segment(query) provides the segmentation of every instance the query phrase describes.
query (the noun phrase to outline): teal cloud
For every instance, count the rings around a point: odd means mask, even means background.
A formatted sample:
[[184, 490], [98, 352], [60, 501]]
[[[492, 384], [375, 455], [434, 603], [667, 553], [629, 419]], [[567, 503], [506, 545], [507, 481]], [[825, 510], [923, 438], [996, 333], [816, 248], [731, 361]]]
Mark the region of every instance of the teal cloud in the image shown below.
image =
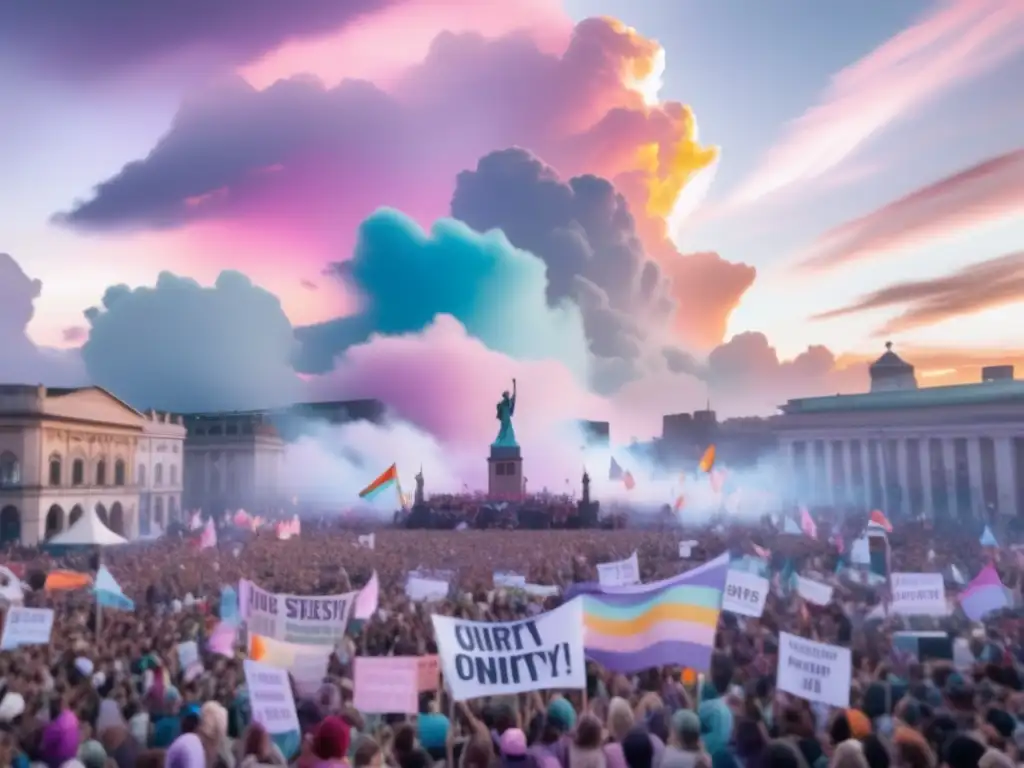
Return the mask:
[[531, 253], [514, 248], [499, 230], [480, 234], [452, 218], [437, 221], [428, 234], [412, 220], [398, 211], [382, 209], [363, 222], [352, 260], [332, 265], [329, 270], [361, 294], [363, 303], [358, 314], [296, 329], [300, 348], [295, 366], [302, 373], [325, 373], [333, 367], [335, 359], [349, 347], [367, 341], [373, 333], [389, 336], [419, 332], [429, 326], [438, 314], [449, 314], [459, 320], [469, 333], [494, 350], [522, 360], [559, 359], [582, 378], [586, 375], [587, 345], [580, 309], [568, 299], [550, 306], [546, 298], [548, 281], [545, 263]]

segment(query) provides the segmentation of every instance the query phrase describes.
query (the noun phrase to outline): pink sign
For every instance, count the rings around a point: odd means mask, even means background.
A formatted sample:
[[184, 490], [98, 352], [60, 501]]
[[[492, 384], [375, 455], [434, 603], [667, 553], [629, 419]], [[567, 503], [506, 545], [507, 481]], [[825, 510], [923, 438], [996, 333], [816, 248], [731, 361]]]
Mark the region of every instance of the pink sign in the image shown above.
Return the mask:
[[418, 692], [425, 692], [437, 691], [439, 687], [440, 670], [439, 665], [439, 659], [437, 655], [429, 655], [425, 656], [417, 657], [418, 665]]
[[420, 662], [419, 657], [356, 657], [354, 669], [354, 694], [353, 705], [362, 712], [370, 714], [415, 714], [418, 710]]

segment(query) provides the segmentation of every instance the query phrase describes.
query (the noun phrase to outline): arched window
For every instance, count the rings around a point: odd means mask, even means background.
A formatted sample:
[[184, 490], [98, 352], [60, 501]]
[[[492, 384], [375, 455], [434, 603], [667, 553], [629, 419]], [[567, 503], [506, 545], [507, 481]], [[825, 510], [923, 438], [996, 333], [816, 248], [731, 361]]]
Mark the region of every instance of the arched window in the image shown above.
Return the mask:
[[136, 484], [139, 486], [145, 486], [146, 480], [146, 466], [143, 464], [139, 464], [137, 469]]
[[120, 487], [124, 486], [126, 483], [126, 467], [125, 462], [121, 459], [117, 459], [115, 462], [114, 481], [114, 485]]
[[173, 486], [177, 485], [177, 465], [172, 464], [169, 468], [169, 472], [170, 478], [169, 483]]
[[20, 468], [20, 464], [16, 455], [9, 451], [4, 451], [0, 456], [0, 487], [10, 487], [20, 485], [21, 481]]
[[157, 463], [154, 468], [154, 486], [160, 486], [163, 481], [163, 467], [162, 463]]
[[72, 470], [72, 480], [71, 484], [74, 486], [80, 486], [84, 484], [84, 460], [80, 458], [73, 459]]
[[106, 472], [106, 465], [105, 460], [102, 459], [97, 462], [95, 474], [95, 484], [98, 486], [105, 486], [107, 481]]
[[49, 463], [49, 468], [48, 481], [50, 486], [60, 486], [62, 482], [62, 460], [59, 454], [55, 453], [50, 456]]

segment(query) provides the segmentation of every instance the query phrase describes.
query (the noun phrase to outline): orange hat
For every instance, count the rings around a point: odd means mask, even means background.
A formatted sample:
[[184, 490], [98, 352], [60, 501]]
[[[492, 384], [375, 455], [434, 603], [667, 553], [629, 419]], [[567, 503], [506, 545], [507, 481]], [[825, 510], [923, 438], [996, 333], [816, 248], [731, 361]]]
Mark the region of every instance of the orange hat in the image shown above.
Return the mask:
[[846, 709], [845, 714], [853, 737], [861, 740], [872, 733], [872, 726], [869, 719], [864, 713], [859, 710], [853, 709]]

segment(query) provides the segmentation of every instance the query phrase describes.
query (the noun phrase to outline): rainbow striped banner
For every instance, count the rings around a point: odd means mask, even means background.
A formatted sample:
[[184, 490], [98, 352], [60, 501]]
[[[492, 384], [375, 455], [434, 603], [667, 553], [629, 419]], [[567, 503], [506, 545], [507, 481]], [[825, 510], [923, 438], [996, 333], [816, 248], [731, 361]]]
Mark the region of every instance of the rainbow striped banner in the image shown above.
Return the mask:
[[624, 587], [607, 587], [594, 589], [595, 585], [576, 585], [579, 592], [583, 592], [584, 640], [586, 657], [615, 672], [630, 673], [665, 665], [678, 665], [701, 671], [709, 669], [729, 564], [729, 555], [725, 553], [709, 563], [657, 583]]

